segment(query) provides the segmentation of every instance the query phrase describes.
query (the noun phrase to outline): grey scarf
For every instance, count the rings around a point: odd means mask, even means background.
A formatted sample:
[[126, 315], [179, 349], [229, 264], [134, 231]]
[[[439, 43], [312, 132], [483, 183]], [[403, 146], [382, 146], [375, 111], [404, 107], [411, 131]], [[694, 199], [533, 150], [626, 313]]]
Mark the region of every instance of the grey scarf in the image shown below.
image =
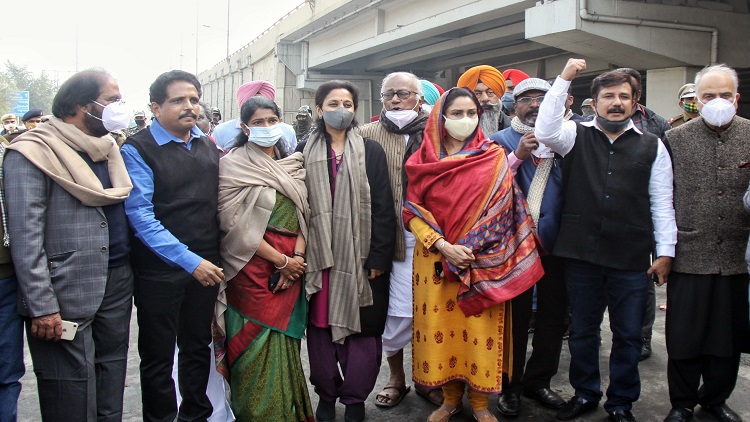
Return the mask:
[[371, 197], [366, 173], [364, 139], [354, 130], [348, 130], [343, 159], [335, 181], [335, 195], [332, 199], [329, 178], [330, 159], [328, 152], [329, 147], [322, 131], [317, 131], [312, 134], [303, 152], [305, 165], [307, 171], [306, 184], [309, 196], [310, 208], [309, 233], [307, 244], [307, 274], [306, 291], [308, 298], [322, 289], [322, 271], [330, 267], [328, 306], [332, 340], [337, 343], [343, 343], [346, 337], [361, 332], [359, 308], [372, 305], [373, 299], [364, 265], [368, 257], [371, 237]]

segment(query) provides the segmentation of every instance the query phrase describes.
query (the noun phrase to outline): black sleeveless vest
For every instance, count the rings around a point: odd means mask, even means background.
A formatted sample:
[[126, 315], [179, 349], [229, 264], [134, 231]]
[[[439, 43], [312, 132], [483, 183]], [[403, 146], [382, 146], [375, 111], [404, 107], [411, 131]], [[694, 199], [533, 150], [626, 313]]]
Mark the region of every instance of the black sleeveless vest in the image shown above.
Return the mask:
[[650, 208], [650, 196], [648, 190], [652, 166], [657, 155], [658, 137], [648, 133], [640, 135], [633, 130], [626, 131], [612, 144], [606, 135], [597, 129], [577, 124], [576, 144], [563, 161], [563, 178], [564, 200], [560, 233], [554, 249], [554, 254], [563, 257], [576, 259], [597, 265], [630, 271], [645, 271], [650, 266], [649, 255], [653, 249], [654, 239]]
[[[126, 143], [136, 148], [147, 165], [151, 168], [154, 178], [154, 193], [152, 199], [155, 217], [163, 226], [192, 252], [214, 263], [219, 262], [219, 231], [217, 218], [218, 196], [218, 171], [219, 151], [206, 136], [194, 140], [191, 151], [174, 141], [161, 146], [157, 143], [149, 130], [142, 130], [127, 139]], [[131, 256], [134, 267], [142, 269], [170, 271], [178, 269], [163, 261], [138, 239], [133, 239]]]

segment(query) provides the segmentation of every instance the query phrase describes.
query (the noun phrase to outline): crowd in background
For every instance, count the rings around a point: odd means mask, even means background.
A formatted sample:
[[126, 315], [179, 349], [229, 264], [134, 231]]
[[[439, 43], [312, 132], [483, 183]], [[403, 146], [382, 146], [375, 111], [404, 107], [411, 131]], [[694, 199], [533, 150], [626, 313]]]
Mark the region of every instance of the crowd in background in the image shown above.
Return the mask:
[[[22, 375], [24, 325], [36, 377], [43, 421], [122, 421], [131, 312], [137, 306], [143, 420], [335, 421], [337, 401], [344, 405], [346, 422], [365, 421], [365, 402], [375, 389], [383, 354], [388, 362], [389, 380], [372, 400], [379, 407], [396, 407], [412, 387], [406, 380], [404, 349], [411, 342], [414, 391], [436, 406], [427, 421], [444, 422], [464, 411], [464, 392], [477, 422], [519, 416], [525, 398], [556, 412], [557, 420], [573, 420], [603, 407], [612, 422], [636, 421], [631, 411], [641, 392], [638, 361], [650, 358], [656, 286], [667, 283], [666, 324], [670, 422], [688, 421], [698, 404], [720, 422], [742, 420], [726, 403], [736, 383], [741, 353], [750, 351], [747, 247], [750, 224], [750, 121], [737, 116], [737, 72], [723, 64], [706, 67], [676, 93], [681, 114], [668, 121], [639, 103], [643, 90], [639, 71], [625, 67], [597, 75], [578, 115], [572, 109], [571, 82], [587, 68], [584, 60], [570, 59], [558, 77], [550, 82], [511, 68], [470, 67], [449, 90], [407, 72], [390, 73], [380, 84], [382, 111], [367, 124], [358, 123], [359, 90], [348, 80], [322, 82], [312, 103], [299, 108], [292, 125], [284, 122], [271, 82], [251, 80], [235, 92], [241, 117], [223, 123], [220, 110], [202, 101], [201, 85], [195, 75], [178, 70], [163, 73], [149, 86], [151, 122], [142, 110], [131, 115], [112, 76], [102, 70], [80, 71], [60, 86], [49, 117], [40, 109], [2, 116], [0, 190], [3, 242], [0, 252], [0, 321], [3, 327], [0, 420], [14, 420]], [[569, 380], [576, 394], [567, 400], [550, 388], [567, 338], [571, 356]], [[599, 367], [602, 320], [607, 310], [614, 342], [609, 356], [609, 385], [603, 394]], [[312, 407], [300, 355], [304, 335], [317, 408]], [[530, 323], [535, 331], [527, 360]]]

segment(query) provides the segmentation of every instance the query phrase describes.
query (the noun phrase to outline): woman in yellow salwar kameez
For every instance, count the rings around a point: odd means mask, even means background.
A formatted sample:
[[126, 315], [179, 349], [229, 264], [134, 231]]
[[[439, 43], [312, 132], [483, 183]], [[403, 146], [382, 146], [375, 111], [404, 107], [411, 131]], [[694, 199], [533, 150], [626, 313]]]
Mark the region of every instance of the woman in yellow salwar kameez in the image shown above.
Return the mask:
[[483, 422], [497, 421], [487, 406], [489, 394], [501, 392], [502, 375], [510, 366], [510, 299], [531, 287], [543, 274], [536, 245], [532, 219], [527, 213], [523, 194], [515, 184], [503, 149], [485, 137], [478, 125], [481, 108], [473, 93], [465, 88], [453, 88], [445, 93], [434, 107], [427, 123], [422, 146], [407, 162], [407, 201], [404, 208], [404, 223], [417, 238], [414, 256], [413, 286], [414, 298], [413, 359], [412, 377], [415, 383], [431, 387], [443, 386], [444, 405], [430, 415], [428, 421], [444, 422], [462, 410], [462, 398], [466, 385], [475, 420]]

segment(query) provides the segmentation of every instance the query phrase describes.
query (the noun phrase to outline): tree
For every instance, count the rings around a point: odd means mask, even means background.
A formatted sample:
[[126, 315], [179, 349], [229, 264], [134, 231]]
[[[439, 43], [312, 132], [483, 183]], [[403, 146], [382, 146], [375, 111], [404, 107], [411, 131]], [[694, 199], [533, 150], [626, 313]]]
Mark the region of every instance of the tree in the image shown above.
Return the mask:
[[5, 71], [0, 73], [0, 110], [3, 114], [10, 111], [10, 95], [15, 91], [29, 91], [29, 105], [30, 109], [37, 108], [41, 108], [45, 114], [51, 114], [52, 100], [57, 90], [56, 83], [49, 78], [44, 71], [36, 77], [24, 66], [18, 66], [7, 60], [5, 67]]

